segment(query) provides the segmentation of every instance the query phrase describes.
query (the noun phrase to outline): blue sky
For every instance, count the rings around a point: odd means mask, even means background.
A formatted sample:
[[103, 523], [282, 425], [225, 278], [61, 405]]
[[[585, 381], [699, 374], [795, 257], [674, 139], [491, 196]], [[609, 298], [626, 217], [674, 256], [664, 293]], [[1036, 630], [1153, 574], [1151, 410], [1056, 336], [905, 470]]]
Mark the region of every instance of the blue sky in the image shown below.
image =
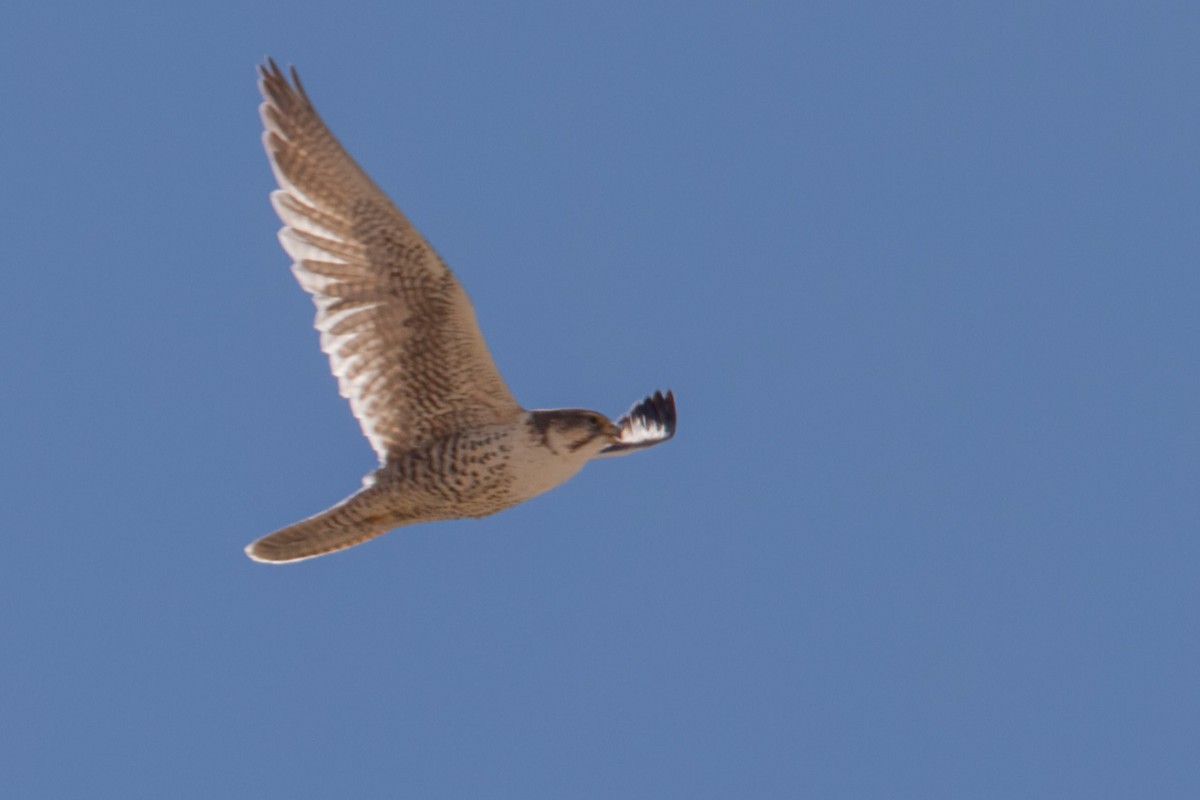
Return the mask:
[[[1196, 797], [1200, 791], [1200, 542], [1200, 324], [1200, 54], [1195, 3], [342, 4], [296, 2], [240, 4], [20, 4], [0, 28], [0, 201], [9, 303], [0, 321], [4, 559], [0, 559], [0, 792], [9, 797], [715, 797]], [[374, 461], [318, 350], [310, 302], [291, 277], [267, 197], [273, 183], [260, 144], [254, 66], [267, 53], [296, 66], [333, 131], [458, 271], [507, 383], [528, 407], [587, 406], [615, 415], [656, 387], [676, 390], [681, 432], [666, 447], [594, 465], [551, 494], [490, 519], [416, 526], [331, 557], [281, 568], [250, 563], [241, 547], [350, 493]]]

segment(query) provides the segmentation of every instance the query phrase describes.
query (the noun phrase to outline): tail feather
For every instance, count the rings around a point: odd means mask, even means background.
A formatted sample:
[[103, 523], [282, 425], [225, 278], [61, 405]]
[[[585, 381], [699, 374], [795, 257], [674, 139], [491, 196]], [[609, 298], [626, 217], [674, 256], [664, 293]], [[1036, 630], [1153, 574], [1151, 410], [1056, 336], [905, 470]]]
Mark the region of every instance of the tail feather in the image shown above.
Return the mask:
[[246, 555], [256, 561], [270, 563], [287, 563], [311, 558], [353, 546], [383, 534], [403, 523], [382, 501], [382, 495], [372, 487], [362, 490], [326, 510], [304, 520], [283, 528], [259, 539], [245, 548]]

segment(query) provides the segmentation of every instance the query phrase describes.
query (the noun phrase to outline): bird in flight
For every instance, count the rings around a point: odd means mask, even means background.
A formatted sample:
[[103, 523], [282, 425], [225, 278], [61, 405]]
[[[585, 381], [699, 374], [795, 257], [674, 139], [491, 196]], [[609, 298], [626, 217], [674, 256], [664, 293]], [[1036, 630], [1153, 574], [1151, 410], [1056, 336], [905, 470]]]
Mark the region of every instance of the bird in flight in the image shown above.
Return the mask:
[[300, 561], [356, 545], [403, 525], [438, 520], [486, 516], [523, 502], [570, 479], [591, 459], [630, 453], [671, 439], [677, 426], [673, 393], [654, 392], [615, 422], [598, 412], [579, 409], [526, 410], [516, 402], [492, 361], [463, 287], [425, 239], [347, 153], [319, 117], [292, 67], [289, 79], [272, 59], [259, 67], [264, 146], [279, 186], [270, 199], [284, 226], [278, 235], [298, 281], [317, 306], [315, 325], [341, 391], [379, 459], [379, 467], [364, 477], [362, 489], [326, 510], [255, 541], [244, 550], [252, 560], [276, 563]]

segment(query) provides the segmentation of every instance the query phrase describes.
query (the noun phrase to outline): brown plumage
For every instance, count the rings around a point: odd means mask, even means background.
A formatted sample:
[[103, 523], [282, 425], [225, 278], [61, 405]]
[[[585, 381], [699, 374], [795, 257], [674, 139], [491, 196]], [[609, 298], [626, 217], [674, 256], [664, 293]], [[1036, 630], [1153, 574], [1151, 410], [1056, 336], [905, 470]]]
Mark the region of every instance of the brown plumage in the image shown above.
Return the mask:
[[271, 562], [297, 561], [352, 546], [401, 525], [432, 520], [484, 516], [526, 500], [572, 477], [590, 458], [620, 454], [664, 441], [675, 433], [675, 408], [672, 393], [647, 398], [616, 424], [596, 412], [581, 410], [526, 411], [516, 402], [491, 360], [467, 295], [449, 268], [389, 199], [354, 162], [320, 119], [292, 68], [291, 82], [271, 59], [260, 71], [264, 144], [280, 188], [270, 195], [284, 226], [278, 235], [300, 284], [314, 299], [321, 347], [381, 466], [365, 478], [363, 489], [328, 510], [262, 538], [245, 549], [252, 559]]

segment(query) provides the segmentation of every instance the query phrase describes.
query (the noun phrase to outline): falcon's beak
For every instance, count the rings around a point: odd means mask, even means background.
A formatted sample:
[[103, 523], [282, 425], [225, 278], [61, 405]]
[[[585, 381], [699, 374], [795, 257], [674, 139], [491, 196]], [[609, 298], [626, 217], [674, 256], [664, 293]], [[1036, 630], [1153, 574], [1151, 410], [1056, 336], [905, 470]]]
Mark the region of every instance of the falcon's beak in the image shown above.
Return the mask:
[[610, 421], [603, 432], [610, 437], [614, 442], [618, 442], [621, 440], [622, 432], [622, 428], [616, 424]]

